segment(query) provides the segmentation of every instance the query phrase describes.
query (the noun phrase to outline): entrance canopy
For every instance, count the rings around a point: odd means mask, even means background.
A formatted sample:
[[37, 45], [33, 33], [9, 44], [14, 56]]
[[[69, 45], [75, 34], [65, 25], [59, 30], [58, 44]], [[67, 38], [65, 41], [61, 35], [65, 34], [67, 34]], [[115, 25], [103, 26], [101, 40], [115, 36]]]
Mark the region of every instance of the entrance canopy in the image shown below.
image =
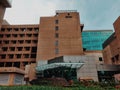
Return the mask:
[[36, 69], [38, 72], [41, 71], [47, 70], [48, 69], [52, 69], [60, 67], [64, 67], [73, 68], [79, 68], [85, 63], [50, 63], [52, 64], [48, 64], [37, 66]]

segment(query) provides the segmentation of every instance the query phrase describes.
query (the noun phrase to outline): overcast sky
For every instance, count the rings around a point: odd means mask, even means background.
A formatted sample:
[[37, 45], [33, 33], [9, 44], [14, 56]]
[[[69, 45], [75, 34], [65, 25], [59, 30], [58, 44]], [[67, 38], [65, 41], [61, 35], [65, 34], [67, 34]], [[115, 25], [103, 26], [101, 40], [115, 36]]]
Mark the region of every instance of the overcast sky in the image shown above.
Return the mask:
[[38, 24], [41, 16], [50, 16], [55, 15], [55, 11], [58, 10], [77, 10], [80, 14], [81, 23], [83, 23], [85, 27], [84, 26], [84, 30], [87, 29], [87, 30], [102, 29], [113, 29], [113, 23], [120, 15], [120, 0], [12, 0], [12, 8], [7, 9], [5, 15], [5, 19], [11, 24]]

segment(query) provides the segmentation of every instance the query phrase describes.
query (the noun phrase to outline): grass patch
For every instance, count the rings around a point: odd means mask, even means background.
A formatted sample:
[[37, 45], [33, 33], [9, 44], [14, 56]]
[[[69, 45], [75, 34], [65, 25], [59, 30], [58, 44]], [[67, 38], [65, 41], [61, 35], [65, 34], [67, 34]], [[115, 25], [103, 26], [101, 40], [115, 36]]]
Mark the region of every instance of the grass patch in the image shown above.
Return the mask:
[[98, 86], [84, 86], [80, 85], [76, 87], [60, 87], [46, 86], [8, 86], [10, 87], [4, 86], [0, 86], [0, 90], [116, 90], [112, 87], [103, 87], [105, 88]]

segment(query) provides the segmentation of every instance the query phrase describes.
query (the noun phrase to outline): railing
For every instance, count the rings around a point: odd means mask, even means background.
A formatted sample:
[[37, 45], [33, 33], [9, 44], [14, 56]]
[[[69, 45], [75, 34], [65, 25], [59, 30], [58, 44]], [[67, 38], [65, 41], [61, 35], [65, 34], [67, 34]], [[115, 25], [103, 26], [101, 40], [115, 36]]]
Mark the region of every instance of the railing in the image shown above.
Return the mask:
[[77, 10], [56, 10], [56, 13], [61, 13], [72, 12], [77, 12]]

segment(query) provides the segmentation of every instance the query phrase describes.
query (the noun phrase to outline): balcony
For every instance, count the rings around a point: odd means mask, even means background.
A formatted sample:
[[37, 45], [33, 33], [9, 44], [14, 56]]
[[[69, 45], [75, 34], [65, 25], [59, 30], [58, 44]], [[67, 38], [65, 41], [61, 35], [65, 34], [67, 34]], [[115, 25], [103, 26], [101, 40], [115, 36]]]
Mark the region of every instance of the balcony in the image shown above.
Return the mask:
[[11, 7], [12, 0], [0, 0], [0, 4], [1, 4], [6, 7]]

